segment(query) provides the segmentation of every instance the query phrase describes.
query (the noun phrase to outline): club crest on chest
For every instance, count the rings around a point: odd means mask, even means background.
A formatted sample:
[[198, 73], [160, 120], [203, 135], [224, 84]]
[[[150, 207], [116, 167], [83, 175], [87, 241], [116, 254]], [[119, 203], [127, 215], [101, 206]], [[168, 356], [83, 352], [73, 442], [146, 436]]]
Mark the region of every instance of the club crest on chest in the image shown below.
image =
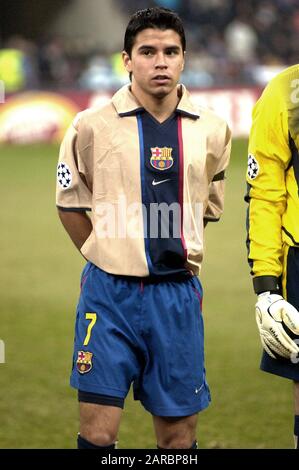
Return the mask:
[[173, 148], [165, 147], [160, 148], [158, 147], [154, 147], [152, 148], [151, 149], [151, 154], [150, 163], [152, 167], [158, 170], [162, 171], [170, 169], [173, 165], [174, 161], [172, 155]]

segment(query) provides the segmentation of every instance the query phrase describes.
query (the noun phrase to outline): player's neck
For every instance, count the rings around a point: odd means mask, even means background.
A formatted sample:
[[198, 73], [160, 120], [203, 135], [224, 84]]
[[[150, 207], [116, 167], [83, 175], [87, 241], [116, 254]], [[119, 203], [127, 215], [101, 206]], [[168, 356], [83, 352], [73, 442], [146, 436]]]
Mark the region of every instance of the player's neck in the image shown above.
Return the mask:
[[177, 87], [170, 93], [162, 97], [158, 97], [149, 95], [139, 88], [133, 85], [132, 83], [131, 90], [132, 93], [145, 110], [151, 114], [158, 122], [163, 122], [169, 118], [175, 110], [178, 104], [179, 100], [177, 91]]

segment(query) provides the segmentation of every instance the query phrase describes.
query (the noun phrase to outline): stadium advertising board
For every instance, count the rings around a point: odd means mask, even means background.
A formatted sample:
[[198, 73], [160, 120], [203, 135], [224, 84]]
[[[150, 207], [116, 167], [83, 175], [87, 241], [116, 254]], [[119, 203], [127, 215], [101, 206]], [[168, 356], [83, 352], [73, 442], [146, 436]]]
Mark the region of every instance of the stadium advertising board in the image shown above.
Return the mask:
[[81, 110], [74, 100], [70, 100], [62, 94], [38, 92], [30, 92], [10, 96], [0, 108], [0, 143], [25, 144], [40, 142], [56, 142], [61, 140], [74, 115]]
[[[8, 96], [5, 102], [0, 106], [0, 143], [22, 144], [40, 142], [59, 142], [76, 113], [88, 107], [100, 106], [106, 103], [112, 95], [100, 93], [75, 92], [69, 93], [51, 93], [34, 91]], [[191, 93], [197, 103], [211, 108], [228, 122], [233, 132], [234, 137], [247, 137], [251, 123], [251, 110], [261, 90], [254, 88], [241, 88], [237, 89], [193, 90]]]

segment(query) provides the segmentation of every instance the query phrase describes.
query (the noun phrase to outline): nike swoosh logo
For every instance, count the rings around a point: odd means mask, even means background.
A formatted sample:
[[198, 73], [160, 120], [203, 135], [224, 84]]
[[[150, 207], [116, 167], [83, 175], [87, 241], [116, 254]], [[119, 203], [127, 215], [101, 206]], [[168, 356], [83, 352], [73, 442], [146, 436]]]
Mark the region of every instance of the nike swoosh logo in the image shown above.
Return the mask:
[[169, 179], [166, 179], [158, 181], [153, 180], [152, 183], [153, 186], [155, 186], [165, 182], [170, 181], [170, 177]]
[[199, 388], [195, 388], [195, 394], [198, 394], [202, 389], [204, 385], [203, 383]]

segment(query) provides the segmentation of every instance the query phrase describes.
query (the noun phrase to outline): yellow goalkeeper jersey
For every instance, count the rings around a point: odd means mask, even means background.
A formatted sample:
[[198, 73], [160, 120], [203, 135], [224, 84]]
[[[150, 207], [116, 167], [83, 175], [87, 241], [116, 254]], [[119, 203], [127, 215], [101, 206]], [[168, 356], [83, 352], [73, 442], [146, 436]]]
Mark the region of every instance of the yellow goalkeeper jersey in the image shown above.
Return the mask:
[[285, 247], [292, 246], [299, 246], [299, 198], [298, 194], [299, 170], [299, 64], [288, 68], [271, 80], [253, 109], [252, 127], [250, 132], [247, 177], [248, 191], [245, 199], [249, 202], [247, 224], [248, 235], [247, 240], [249, 262], [251, 266], [255, 291], [259, 293], [266, 290], [278, 290], [283, 269]]

